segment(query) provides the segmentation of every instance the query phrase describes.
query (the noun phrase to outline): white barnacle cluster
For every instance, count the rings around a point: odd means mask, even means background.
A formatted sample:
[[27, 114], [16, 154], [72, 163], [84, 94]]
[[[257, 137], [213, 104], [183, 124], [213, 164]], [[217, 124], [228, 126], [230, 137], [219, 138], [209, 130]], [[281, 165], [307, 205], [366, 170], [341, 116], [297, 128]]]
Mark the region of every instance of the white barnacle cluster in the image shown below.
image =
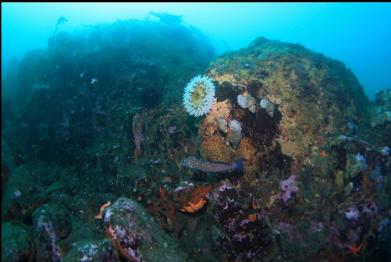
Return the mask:
[[201, 116], [208, 113], [213, 105], [215, 101], [215, 87], [212, 81], [213, 80], [206, 76], [201, 76], [199, 75], [190, 80], [190, 82], [186, 85], [184, 94], [183, 99], [183, 103], [186, 111], [191, 115], [197, 117]]

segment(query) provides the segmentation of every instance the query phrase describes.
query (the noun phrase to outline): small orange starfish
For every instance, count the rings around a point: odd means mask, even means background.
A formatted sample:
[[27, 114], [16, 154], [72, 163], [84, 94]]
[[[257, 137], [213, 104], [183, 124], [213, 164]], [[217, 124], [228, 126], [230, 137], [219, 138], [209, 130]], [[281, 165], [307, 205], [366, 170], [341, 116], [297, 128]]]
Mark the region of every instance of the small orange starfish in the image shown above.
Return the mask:
[[99, 212], [95, 217], [97, 219], [102, 219], [102, 217], [104, 209], [111, 205], [111, 203], [109, 200], [108, 202], [103, 204], [104, 205], [101, 205]]
[[190, 202], [184, 205], [184, 207], [180, 209], [180, 211], [190, 213], [194, 213], [201, 209], [202, 209], [206, 202], [206, 200], [202, 198], [196, 203], [192, 203]]
[[352, 245], [347, 245], [347, 249], [348, 249], [347, 253], [350, 254], [355, 255], [353, 256], [358, 256], [358, 255], [362, 249], [364, 245], [362, 244], [358, 245], [360, 246]]

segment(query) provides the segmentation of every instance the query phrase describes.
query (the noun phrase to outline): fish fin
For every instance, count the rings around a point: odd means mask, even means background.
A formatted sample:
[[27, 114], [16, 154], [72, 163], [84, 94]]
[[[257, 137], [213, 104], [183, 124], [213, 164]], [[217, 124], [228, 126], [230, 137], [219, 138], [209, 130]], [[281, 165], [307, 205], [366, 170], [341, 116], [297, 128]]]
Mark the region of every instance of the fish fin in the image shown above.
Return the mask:
[[241, 159], [236, 160], [233, 165], [234, 169], [234, 171], [240, 175], [243, 175], [243, 162], [244, 158], [239, 158]]

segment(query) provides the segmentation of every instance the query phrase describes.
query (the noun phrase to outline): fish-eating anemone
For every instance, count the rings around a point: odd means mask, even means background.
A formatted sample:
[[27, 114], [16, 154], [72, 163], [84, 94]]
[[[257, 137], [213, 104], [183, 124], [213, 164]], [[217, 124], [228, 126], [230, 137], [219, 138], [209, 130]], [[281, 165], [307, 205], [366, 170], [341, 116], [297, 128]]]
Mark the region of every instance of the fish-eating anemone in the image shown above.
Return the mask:
[[186, 111], [191, 115], [197, 117], [201, 116], [208, 113], [213, 105], [215, 101], [215, 87], [212, 81], [213, 80], [206, 76], [199, 76], [201, 75], [195, 77], [186, 85], [184, 94], [183, 99], [183, 103]]

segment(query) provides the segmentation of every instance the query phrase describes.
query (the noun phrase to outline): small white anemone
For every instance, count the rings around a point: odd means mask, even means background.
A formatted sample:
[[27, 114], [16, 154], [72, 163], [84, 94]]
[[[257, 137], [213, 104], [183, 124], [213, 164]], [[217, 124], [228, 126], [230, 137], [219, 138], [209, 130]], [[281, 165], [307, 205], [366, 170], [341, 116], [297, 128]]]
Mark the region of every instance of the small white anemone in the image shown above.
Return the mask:
[[233, 120], [230, 121], [229, 124], [230, 129], [234, 130], [232, 131], [235, 132], [241, 133], [242, 129], [241, 123], [238, 121], [233, 119]]
[[190, 82], [186, 85], [184, 94], [183, 99], [183, 103], [186, 111], [191, 115], [197, 117], [201, 116], [208, 113], [213, 105], [215, 101], [215, 87], [213, 83], [211, 78], [204, 76], [199, 75], [190, 80]]
[[241, 94], [237, 96], [237, 101], [240, 107], [245, 109], [245, 107], [246, 109], [248, 105], [247, 104], [247, 100], [246, 96], [245, 96]]

